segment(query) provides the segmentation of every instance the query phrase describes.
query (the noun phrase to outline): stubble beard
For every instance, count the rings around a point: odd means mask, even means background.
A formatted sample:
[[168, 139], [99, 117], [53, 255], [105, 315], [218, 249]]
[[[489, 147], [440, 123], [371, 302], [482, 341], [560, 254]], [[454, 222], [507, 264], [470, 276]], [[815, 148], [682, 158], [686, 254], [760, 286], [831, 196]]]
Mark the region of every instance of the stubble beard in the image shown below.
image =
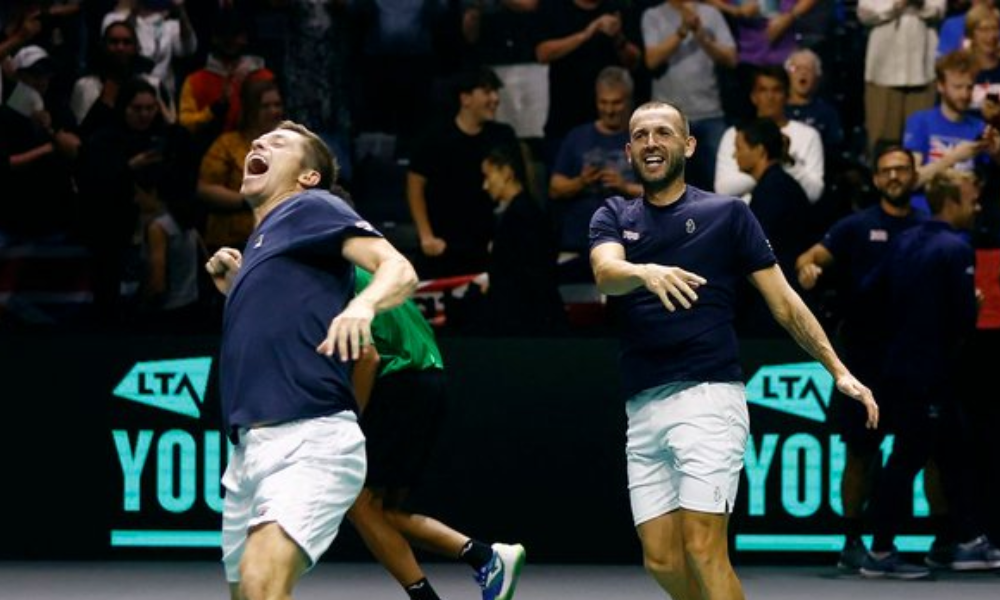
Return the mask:
[[903, 208], [910, 206], [911, 192], [905, 191], [897, 195], [893, 195], [886, 191], [881, 191], [881, 197], [894, 207]]
[[640, 162], [633, 159], [632, 164], [633, 172], [647, 194], [654, 194], [668, 188], [678, 180], [683, 179], [685, 170], [685, 159], [682, 154], [679, 158], [672, 154], [667, 157], [667, 168], [663, 176], [658, 178], [650, 178], [645, 175], [640, 166]]

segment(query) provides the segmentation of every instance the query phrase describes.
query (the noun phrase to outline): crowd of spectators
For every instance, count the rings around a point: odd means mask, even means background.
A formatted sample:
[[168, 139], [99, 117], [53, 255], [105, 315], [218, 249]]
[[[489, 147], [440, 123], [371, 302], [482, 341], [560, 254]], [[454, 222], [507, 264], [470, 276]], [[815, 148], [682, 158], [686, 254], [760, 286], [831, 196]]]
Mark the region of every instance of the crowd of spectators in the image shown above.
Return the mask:
[[[494, 149], [517, 149], [512, 171], [548, 226], [532, 229], [552, 238], [529, 246], [555, 249], [554, 283], [563, 291], [570, 331], [600, 325], [603, 313], [576, 307], [580, 288], [591, 284], [587, 258], [589, 214], [609, 195], [636, 195], [637, 186], [623, 151], [630, 109], [648, 100], [666, 100], [684, 109], [699, 144], [687, 178], [695, 186], [744, 197], [761, 216], [796, 234], [795, 248], [814, 242], [838, 219], [877, 201], [869, 166], [878, 148], [899, 143], [915, 151], [921, 164], [975, 171], [984, 194], [971, 240], [978, 249], [1000, 247], [996, 164], [987, 141], [1000, 106], [1000, 14], [992, 0], [786, 0], [756, 3], [721, 0], [436, 0], [414, 3], [379, 0], [10, 0], [0, 11], [0, 330], [46, 325], [142, 328], [171, 323], [168, 331], [216, 331], [222, 302], [204, 288], [203, 277], [176, 277], [220, 245], [242, 246], [254, 225], [238, 191], [249, 141], [286, 117], [319, 131], [336, 152], [342, 170], [340, 185], [359, 210], [414, 260], [424, 281], [458, 277], [455, 290], [438, 286], [454, 309], [454, 295], [488, 295], [491, 251], [504, 208], [488, 195], [481, 164]], [[740, 163], [739, 152], [773, 134], [759, 120], [776, 123], [788, 152], [771, 146], [752, 167]], [[806, 297], [832, 325], [837, 317], [835, 290], [820, 288]], [[754, 187], [779, 181], [791, 193], [762, 193]], [[771, 164], [790, 176], [776, 179]]]
[[[636, 197], [641, 191], [624, 153], [631, 109], [649, 100], [668, 101], [686, 112], [697, 147], [686, 178], [691, 185], [744, 198], [763, 225], [783, 269], [839, 345], [850, 342], [851, 316], [876, 314], [873, 307], [853, 301], [863, 253], [882, 253], [901, 218], [938, 212], [922, 188], [961, 171], [979, 203], [960, 235], [975, 251], [978, 327], [964, 333], [958, 395], [969, 413], [981, 469], [995, 467], [996, 404], [989, 392], [1000, 331], [1000, 13], [996, 0], [215, 0], [7, 0], [0, 4], [0, 332], [45, 329], [218, 334], [224, 298], [207, 285], [203, 265], [209, 253], [222, 246], [243, 247], [254, 229], [253, 216], [239, 192], [249, 143], [285, 118], [304, 124], [325, 139], [337, 155], [341, 175], [335, 190], [412, 259], [422, 280], [417, 304], [442, 332], [478, 335], [604, 334], [612, 315], [594, 286], [588, 260], [590, 215], [608, 196]], [[860, 540], [864, 482], [854, 453], [845, 472], [846, 544], [840, 561], [854, 569], [873, 559]], [[740, 334], [754, 339], [781, 335], [764, 306], [747, 301], [737, 316]], [[877, 549], [889, 560], [893, 531], [883, 531]], [[929, 329], [948, 315], [917, 315]], [[921, 446], [903, 478], [926, 459]], [[907, 205], [882, 215], [893, 197]], [[880, 154], [899, 161], [873, 166]], [[1000, 538], [995, 518], [988, 533]]]

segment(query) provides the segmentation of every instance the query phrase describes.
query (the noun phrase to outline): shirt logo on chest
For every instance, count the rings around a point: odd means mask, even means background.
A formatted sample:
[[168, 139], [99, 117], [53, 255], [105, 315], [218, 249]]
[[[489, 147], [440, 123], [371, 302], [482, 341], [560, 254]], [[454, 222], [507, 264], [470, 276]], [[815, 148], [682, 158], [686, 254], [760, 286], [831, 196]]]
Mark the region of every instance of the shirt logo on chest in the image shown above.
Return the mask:
[[695, 232], [696, 228], [696, 224], [695, 224], [694, 220], [689, 218], [685, 223], [685, 230], [687, 234], [691, 234]]
[[640, 235], [638, 232], [627, 230], [623, 230], [622, 235], [623, 239], [627, 241], [637, 241], [640, 239]]
[[882, 229], [874, 229], [869, 231], [869, 241], [876, 242], [885, 242], [889, 240], [889, 235], [887, 231]]
[[254, 243], [253, 248], [259, 248], [263, 245], [264, 238], [263, 234], [260, 234], [257, 238]]

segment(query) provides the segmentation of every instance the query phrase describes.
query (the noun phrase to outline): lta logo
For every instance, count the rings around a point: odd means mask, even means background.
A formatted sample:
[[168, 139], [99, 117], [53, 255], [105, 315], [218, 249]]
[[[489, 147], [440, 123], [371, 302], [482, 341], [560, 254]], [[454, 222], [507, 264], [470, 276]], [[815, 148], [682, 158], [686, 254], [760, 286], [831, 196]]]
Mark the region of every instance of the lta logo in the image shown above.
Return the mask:
[[186, 359], [144, 362], [137, 362], [114, 390], [114, 395], [129, 400], [196, 419], [200, 418], [200, 406], [204, 400], [212, 362], [210, 356]]
[[[822, 425], [826, 425], [835, 384], [831, 375], [817, 362], [764, 365], [746, 383], [747, 403], [795, 418], [788, 426], [789, 419], [771, 421], [771, 432], [752, 425], [744, 459], [746, 515], [771, 531], [777, 520], [791, 518], [795, 529], [803, 530], [800, 520], [825, 515], [843, 515], [840, 483], [846, 458], [846, 448], [839, 434], [824, 426], [818, 435], [815, 425], [801, 428], [794, 426], [798, 419]], [[779, 535], [765, 534], [737, 534], [736, 549], [744, 551], [839, 551], [843, 544], [843, 537], [836, 534], [815, 534], [800, 533]], [[914, 483], [913, 498], [913, 516], [927, 516], [929, 509], [923, 489], [923, 476], [918, 476]], [[896, 542], [901, 551], [923, 551], [930, 542], [925, 536], [898, 536]], [[883, 460], [891, 454], [893, 437], [888, 435], [882, 445]]]
[[[111, 433], [122, 475], [121, 512], [137, 522], [162, 522], [167, 525], [186, 522], [199, 511], [204, 515], [221, 514], [222, 506], [221, 472], [224, 467], [223, 451], [228, 458], [229, 445], [218, 430], [201, 425], [201, 408], [205, 400], [212, 362], [210, 356], [136, 363], [112, 392], [115, 396], [148, 407], [150, 428], [113, 429]], [[116, 529], [111, 532], [111, 545], [131, 547], [219, 547], [219, 531], [197, 531], [168, 528], [154, 529]], [[162, 411], [192, 419], [191, 427], [162, 429]], [[182, 515], [186, 518], [177, 521], [173, 517]]]

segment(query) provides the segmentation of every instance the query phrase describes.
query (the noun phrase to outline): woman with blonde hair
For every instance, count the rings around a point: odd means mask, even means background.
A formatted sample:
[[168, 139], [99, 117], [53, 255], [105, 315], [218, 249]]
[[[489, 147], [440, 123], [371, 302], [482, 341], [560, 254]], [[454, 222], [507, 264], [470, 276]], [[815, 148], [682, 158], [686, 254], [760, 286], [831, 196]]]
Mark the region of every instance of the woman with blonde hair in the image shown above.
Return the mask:
[[991, 3], [987, 4], [979, 3], [973, 5], [965, 15], [964, 23], [965, 47], [973, 58], [977, 69], [971, 109], [977, 113], [982, 109], [984, 100], [989, 93], [997, 94], [1000, 90], [1000, 11]]

